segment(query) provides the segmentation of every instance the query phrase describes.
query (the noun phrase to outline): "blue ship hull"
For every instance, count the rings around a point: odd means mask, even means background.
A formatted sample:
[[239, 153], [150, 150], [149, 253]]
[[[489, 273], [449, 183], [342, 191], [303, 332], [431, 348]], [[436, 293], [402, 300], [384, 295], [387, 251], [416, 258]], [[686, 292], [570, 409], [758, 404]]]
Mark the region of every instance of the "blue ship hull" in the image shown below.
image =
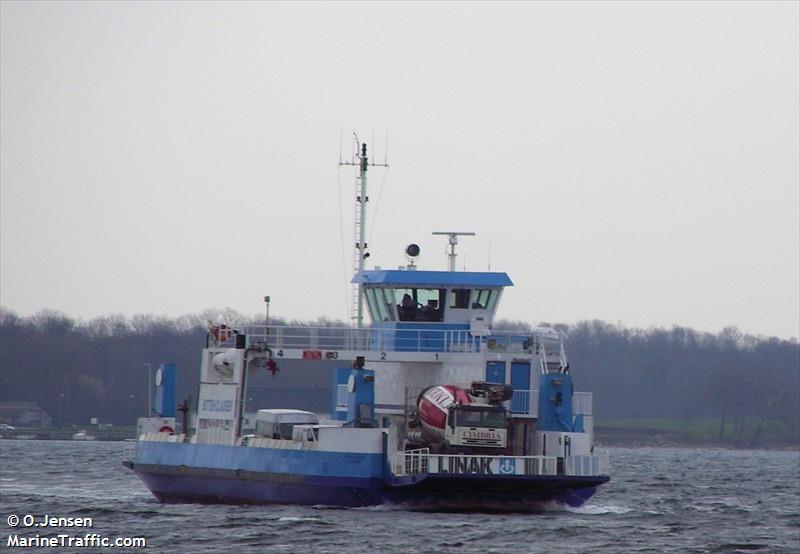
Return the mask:
[[217, 472], [197, 468], [190, 474], [181, 474], [173, 471], [174, 468], [139, 468], [136, 464], [133, 468], [158, 500], [166, 503], [189, 502], [237, 504], [278, 504], [327, 505], [347, 507], [359, 507], [383, 504], [381, 493], [383, 480], [322, 478], [271, 475], [242, 477], [222, 476]]
[[390, 474], [384, 455], [184, 444], [152, 442], [139, 444], [136, 459], [128, 465], [142, 480], [159, 501], [243, 504], [289, 504], [355, 507], [395, 504], [420, 510], [540, 511], [552, 502], [574, 506], [580, 506], [595, 493], [596, 487], [608, 481], [608, 477], [546, 476], [516, 476], [425, 473], [397, 478]]

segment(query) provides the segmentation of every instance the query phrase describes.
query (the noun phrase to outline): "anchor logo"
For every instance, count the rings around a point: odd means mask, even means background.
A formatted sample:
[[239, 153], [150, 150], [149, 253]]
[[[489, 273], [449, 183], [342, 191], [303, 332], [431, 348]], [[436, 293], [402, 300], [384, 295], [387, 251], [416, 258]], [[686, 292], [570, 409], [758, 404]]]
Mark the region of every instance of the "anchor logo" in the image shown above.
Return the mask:
[[500, 474], [515, 474], [515, 460], [508, 458], [500, 458]]

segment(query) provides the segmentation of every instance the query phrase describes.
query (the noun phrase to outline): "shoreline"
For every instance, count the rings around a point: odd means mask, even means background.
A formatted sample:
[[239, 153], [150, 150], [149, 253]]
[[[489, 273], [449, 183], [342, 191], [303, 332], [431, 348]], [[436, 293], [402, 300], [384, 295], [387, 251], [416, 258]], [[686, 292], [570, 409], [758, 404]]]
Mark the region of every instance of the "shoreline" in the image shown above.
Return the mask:
[[660, 429], [606, 427], [595, 427], [594, 434], [595, 446], [603, 448], [611, 447], [628, 448], [641, 448], [645, 447], [668, 448], [747, 450], [800, 451], [800, 444], [771, 442], [753, 445], [746, 442], [738, 443], [732, 442], [706, 441], [688, 438], [682, 432], [668, 431]]
[[[611, 429], [600, 428], [595, 430], [595, 448], [670, 448], [707, 449], [777, 451], [795, 451], [800, 452], [800, 444], [772, 443], [756, 445], [728, 443], [712, 441], [706, 442], [689, 440], [660, 430], [626, 429], [615, 428]], [[64, 441], [80, 443], [103, 442], [121, 442], [136, 443], [135, 437], [118, 434], [104, 436], [100, 434], [93, 440], [86, 441], [74, 440], [71, 435], [61, 432], [50, 433], [45, 431], [29, 430], [16, 435], [8, 434], [0, 435], [0, 440], [11, 442], [22, 442], [31, 440], [42, 441]]]

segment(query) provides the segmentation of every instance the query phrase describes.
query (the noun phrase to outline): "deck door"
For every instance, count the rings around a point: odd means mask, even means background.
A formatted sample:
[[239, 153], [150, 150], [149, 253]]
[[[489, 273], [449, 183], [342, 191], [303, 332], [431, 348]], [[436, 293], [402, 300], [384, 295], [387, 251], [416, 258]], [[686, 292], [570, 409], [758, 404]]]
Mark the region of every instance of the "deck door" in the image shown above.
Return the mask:
[[520, 391], [530, 391], [530, 363], [524, 362], [512, 362], [511, 367], [511, 384], [514, 390], [514, 394], [512, 398], [512, 413], [528, 413], [530, 408], [530, 393]]
[[486, 381], [492, 383], [498, 383], [505, 384], [505, 362], [491, 361], [486, 364]]

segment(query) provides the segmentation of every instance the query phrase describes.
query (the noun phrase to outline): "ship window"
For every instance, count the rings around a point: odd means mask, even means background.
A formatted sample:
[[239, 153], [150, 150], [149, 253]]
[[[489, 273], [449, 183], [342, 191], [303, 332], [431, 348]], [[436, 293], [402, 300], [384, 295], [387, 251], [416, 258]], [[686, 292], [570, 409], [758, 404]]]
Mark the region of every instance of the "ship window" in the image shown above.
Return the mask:
[[384, 322], [385, 321], [389, 321], [389, 317], [385, 302], [384, 303], [383, 293], [382, 289], [374, 289], [375, 306], [374, 311], [378, 321]]
[[395, 288], [394, 295], [398, 312], [398, 320], [404, 321], [440, 322], [444, 320], [443, 314], [444, 312], [443, 308], [445, 296], [445, 289], [401, 288]]
[[497, 301], [498, 291], [493, 289], [475, 289], [471, 291], [470, 302], [470, 307], [473, 309], [494, 309]]
[[498, 289], [491, 290], [487, 306], [487, 310], [494, 311], [500, 294], [500, 290]]
[[414, 294], [414, 289], [410, 288], [394, 288], [394, 295], [395, 301], [398, 307], [403, 307], [403, 302], [406, 301], [406, 307], [410, 306], [410, 301], [413, 300]]
[[417, 321], [420, 314], [422, 306], [417, 302], [417, 290], [412, 288], [397, 288], [393, 290], [398, 312], [398, 317], [399, 321]]
[[450, 308], [464, 309], [469, 308], [470, 289], [452, 289], [450, 296]]
[[388, 322], [396, 320], [395, 306], [393, 300], [393, 293], [392, 289], [374, 288], [374, 301], [375, 305], [373, 310], [378, 319], [376, 321]]
[[370, 288], [364, 288], [364, 292], [370, 316], [372, 322], [381, 321], [378, 316], [375, 297], [375, 293], [374, 289]]
[[394, 321], [397, 319], [395, 309], [394, 297], [392, 289], [386, 288], [388, 289], [380, 289], [383, 294], [382, 296], [384, 305], [390, 321]]

